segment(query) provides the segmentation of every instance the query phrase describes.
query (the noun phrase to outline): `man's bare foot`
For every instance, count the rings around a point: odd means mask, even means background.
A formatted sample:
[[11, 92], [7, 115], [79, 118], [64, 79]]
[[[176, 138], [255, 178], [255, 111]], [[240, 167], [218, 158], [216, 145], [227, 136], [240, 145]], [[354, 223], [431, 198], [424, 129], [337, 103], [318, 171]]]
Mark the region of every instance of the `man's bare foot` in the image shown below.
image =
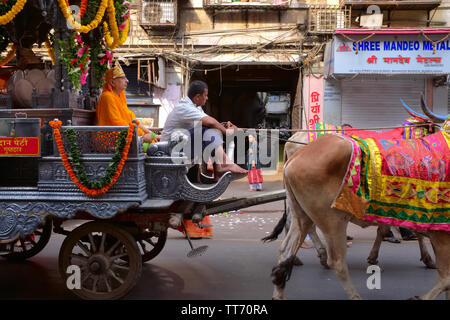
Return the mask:
[[303, 244], [302, 242], [301, 248], [309, 249], [313, 247], [304, 242]]
[[231, 173], [244, 174], [248, 174], [248, 170], [243, 169], [239, 166], [236, 164], [233, 163], [229, 164], [222, 164], [219, 166], [217, 166], [215, 173], [220, 176], [224, 174], [225, 172], [230, 171]]

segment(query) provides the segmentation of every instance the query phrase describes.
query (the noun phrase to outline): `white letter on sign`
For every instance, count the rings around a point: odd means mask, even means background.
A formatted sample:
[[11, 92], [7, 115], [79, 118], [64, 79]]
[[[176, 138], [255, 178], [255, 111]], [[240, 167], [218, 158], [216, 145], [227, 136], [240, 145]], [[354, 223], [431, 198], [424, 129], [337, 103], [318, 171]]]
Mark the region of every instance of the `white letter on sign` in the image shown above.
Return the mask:
[[370, 290], [377, 289], [381, 289], [381, 270], [379, 266], [375, 265], [369, 265], [367, 269], [367, 274], [372, 274], [372, 275], [368, 277], [366, 284], [368, 289]]
[[76, 289], [81, 289], [81, 274], [80, 267], [76, 265], [71, 265], [67, 267], [66, 273], [71, 275], [67, 278], [66, 283], [67, 288], [71, 290]]

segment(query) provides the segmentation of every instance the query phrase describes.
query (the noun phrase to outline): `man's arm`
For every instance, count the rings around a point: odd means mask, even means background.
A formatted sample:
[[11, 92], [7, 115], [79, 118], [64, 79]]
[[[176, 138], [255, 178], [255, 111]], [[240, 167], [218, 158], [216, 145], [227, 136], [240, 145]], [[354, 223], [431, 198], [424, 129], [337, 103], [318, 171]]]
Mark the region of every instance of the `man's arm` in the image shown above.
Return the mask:
[[203, 126], [219, 130], [223, 135], [226, 135], [226, 128], [214, 118], [210, 116], [205, 116], [200, 120]]
[[141, 123], [139, 123], [138, 128], [142, 129], [144, 133], [145, 134], [150, 133], [150, 130], [145, 126]]

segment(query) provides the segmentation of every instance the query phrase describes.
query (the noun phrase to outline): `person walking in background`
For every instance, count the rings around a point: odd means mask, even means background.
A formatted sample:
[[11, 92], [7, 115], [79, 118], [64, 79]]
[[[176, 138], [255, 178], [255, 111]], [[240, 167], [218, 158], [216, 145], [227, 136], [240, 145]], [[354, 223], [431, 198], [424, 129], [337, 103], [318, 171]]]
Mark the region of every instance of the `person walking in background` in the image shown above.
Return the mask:
[[249, 137], [248, 161], [248, 171], [249, 191], [262, 191], [262, 185], [263, 181], [262, 172], [261, 166], [258, 160], [258, 147], [256, 139], [253, 135], [250, 134]]

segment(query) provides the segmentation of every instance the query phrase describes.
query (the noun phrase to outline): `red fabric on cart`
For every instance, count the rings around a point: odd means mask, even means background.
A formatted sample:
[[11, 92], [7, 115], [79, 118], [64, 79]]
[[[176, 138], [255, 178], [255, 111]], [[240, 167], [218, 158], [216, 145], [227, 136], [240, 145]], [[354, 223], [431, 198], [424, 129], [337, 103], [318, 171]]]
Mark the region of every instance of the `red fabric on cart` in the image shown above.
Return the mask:
[[[185, 219], [184, 222], [185, 226], [190, 238], [209, 238], [213, 237], [213, 234], [212, 227], [209, 227], [199, 228], [196, 223], [193, 223], [191, 219]], [[200, 223], [200, 224], [209, 225], [211, 224], [209, 216], [206, 216]], [[185, 235], [185, 233], [182, 226], [180, 226], [175, 229], [181, 232]]]

